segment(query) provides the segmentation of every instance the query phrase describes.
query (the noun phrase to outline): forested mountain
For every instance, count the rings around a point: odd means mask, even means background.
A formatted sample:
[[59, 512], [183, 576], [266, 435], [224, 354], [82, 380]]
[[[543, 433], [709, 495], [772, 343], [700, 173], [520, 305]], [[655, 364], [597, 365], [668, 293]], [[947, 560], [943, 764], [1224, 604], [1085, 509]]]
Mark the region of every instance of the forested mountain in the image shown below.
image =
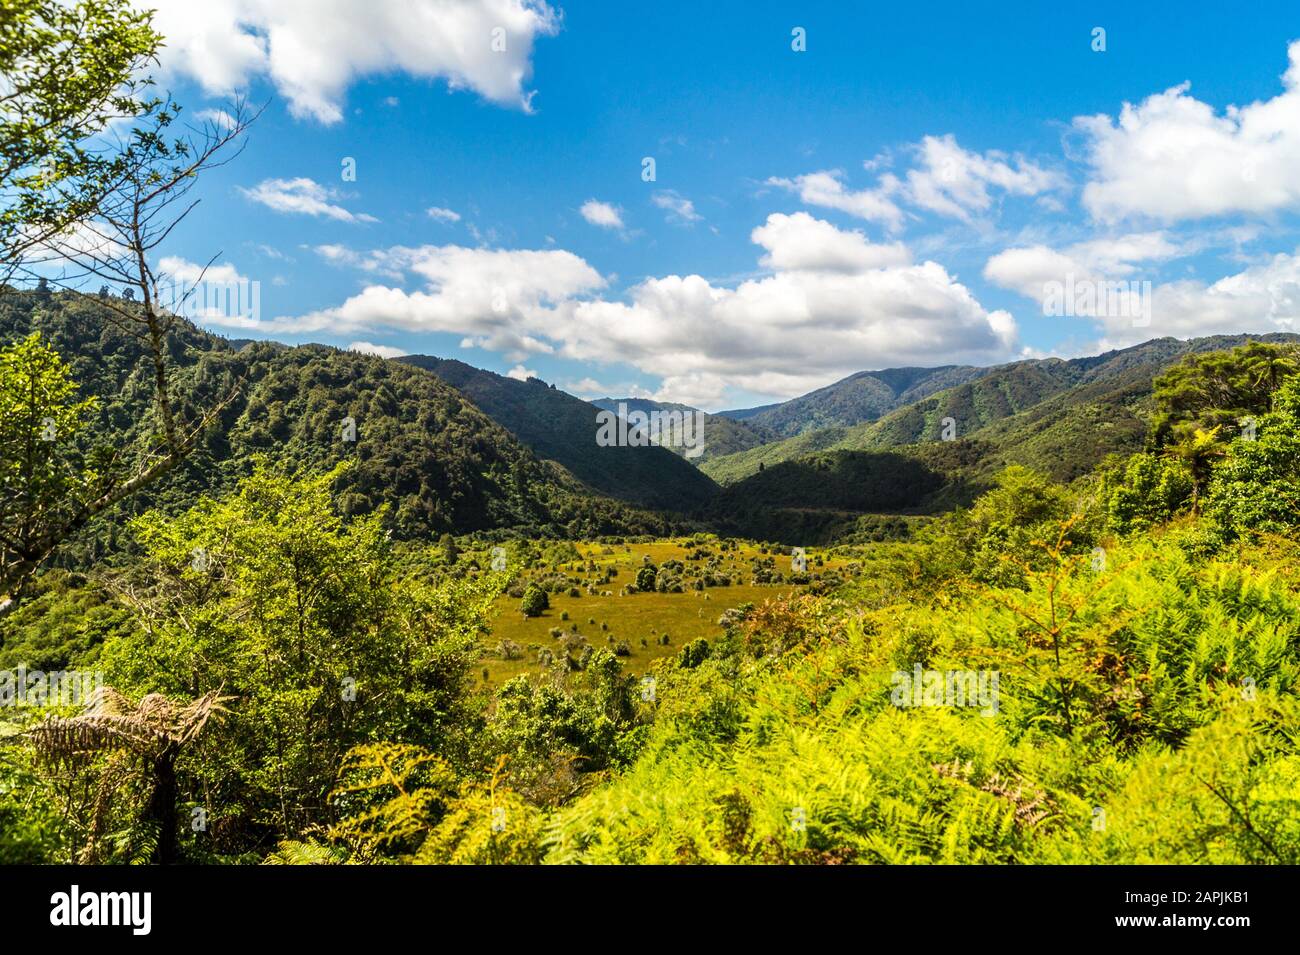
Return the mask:
[[[752, 422], [736, 420], [728, 414], [709, 414], [684, 404], [657, 401], [643, 398], [601, 398], [590, 402], [599, 408], [619, 413], [620, 406], [628, 412], [640, 412], [648, 414], [656, 411], [703, 414], [704, 452], [689, 459], [697, 465], [709, 459], [750, 449], [779, 438], [779, 433]], [[676, 454], [684, 455], [687, 450], [683, 447], [670, 447]]]
[[454, 388], [543, 459], [555, 461], [587, 485], [600, 493], [643, 506], [674, 511], [691, 511], [703, 506], [718, 489], [711, 479], [667, 449], [653, 446], [601, 446], [596, 443], [599, 408], [534, 378], [519, 381], [454, 360], [414, 354], [396, 360], [432, 373]]
[[968, 366], [942, 366], [934, 368], [898, 368], [858, 372], [823, 388], [778, 404], [721, 412], [720, 416], [730, 418], [782, 437], [788, 437], [823, 428], [852, 425], [876, 420], [885, 414], [936, 392], [982, 376], [990, 369]]
[[[169, 341], [172, 387], [183, 419], [197, 422], [205, 410], [229, 401], [182, 467], [122, 506], [138, 512], [156, 505], [171, 510], [190, 505], [201, 492], [219, 493], [250, 472], [258, 455], [287, 466], [320, 472], [345, 459], [353, 464], [339, 479], [338, 496], [344, 514], [367, 514], [387, 504], [394, 533], [400, 537], [502, 529], [542, 536], [662, 531], [670, 522], [592, 493], [562, 469], [539, 458], [442, 379], [417, 368], [372, 356], [315, 345], [291, 347], [266, 342], [232, 343], [180, 321]], [[117, 435], [119, 445], [142, 440], [153, 428], [150, 371], [141, 342], [114, 324], [108, 311], [92, 298], [69, 292], [54, 294], [8, 291], [0, 296], [0, 341], [7, 344], [38, 330], [67, 359], [83, 394], [98, 396], [96, 433]], [[708, 489], [708, 479], [666, 452], [662, 457]]]
[[911, 520], [967, 505], [992, 485], [995, 474], [1007, 463], [997, 447], [982, 440], [936, 441], [889, 450], [827, 450], [781, 462], [724, 487], [709, 510], [710, 522], [722, 532], [793, 545], [811, 545], [864, 536], [879, 539], [903, 533]]
[[[226, 340], [183, 323], [171, 341], [169, 359], [183, 419], [196, 422], [204, 410], [230, 399], [183, 467], [123, 505], [137, 512], [156, 505], [173, 511], [203, 492], [221, 492], [249, 473], [259, 455], [292, 468], [319, 471], [347, 459], [354, 464], [340, 479], [339, 500], [344, 515], [366, 514], [386, 505], [398, 537], [494, 530], [553, 537], [662, 531], [684, 514], [726, 532], [792, 543], [829, 540], [852, 530], [863, 515], [930, 515], [973, 500], [1007, 465], [1025, 464], [1064, 482], [1090, 471], [1109, 454], [1140, 451], [1145, 439], [1152, 377], [1187, 354], [1232, 348], [1251, 336], [1221, 336], [1184, 342], [1165, 338], [1096, 357], [1026, 361], [1000, 366], [868, 422], [813, 430], [767, 444], [753, 444], [775, 433], [766, 427], [711, 414], [705, 421], [706, 448], [747, 447], [696, 465], [661, 447], [600, 447], [595, 440], [597, 407], [533, 379], [520, 382], [452, 360], [410, 355], [398, 362], [321, 346]], [[96, 299], [71, 293], [10, 292], [0, 299], [0, 340], [8, 342], [38, 330], [67, 357], [84, 394], [99, 396], [98, 430], [139, 440], [154, 428], [150, 378], [141, 343], [116, 326]], [[971, 371], [954, 367], [934, 370], [895, 369], [853, 377], [805, 398], [826, 408], [850, 381], [860, 393], [910, 394]], [[115, 543], [116, 523], [91, 533], [81, 559]], [[628, 411], [693, 410], [641, 399], [625, 399]], [[945, 417], [954, 421], [956, 441], [940, 440]], [[1273, 341], [1296, 340], [1281, 334], [1261, 337]], [[356, 440], [344, 440], [349, 418]], [[720, 496], [712, 478], [729, 486]], [[617, 398], [598, 403], [616, 410]]]
[[1300, 336], [1277, 333], [1264, 335], [1213, 336], [1189, 340], [1163, 338], [1108, 353], [1069, 360], [1055, 359], [1027, 360], [983, 370], [981, 375], [892, 411], [876, 421], [820, 429], [704, 463], [703, 470], [725, 485], [759, 472], [759, 468], [833, 449], [882, 450], [940, 440], [945, 417], [953, 419], [956, 439], [975, 439], [989, 444], [993, 451], [986, 462], [986, 471], [1010, 462], [1036, 467], [1063, 481], [1088, 471], [1110, 453], [1139, 450], [1146, 427], [1142, 416], [1154, 376], [1189, 354], [1228, 349], [1253, 340], [1275, 342], [1300, 341]]

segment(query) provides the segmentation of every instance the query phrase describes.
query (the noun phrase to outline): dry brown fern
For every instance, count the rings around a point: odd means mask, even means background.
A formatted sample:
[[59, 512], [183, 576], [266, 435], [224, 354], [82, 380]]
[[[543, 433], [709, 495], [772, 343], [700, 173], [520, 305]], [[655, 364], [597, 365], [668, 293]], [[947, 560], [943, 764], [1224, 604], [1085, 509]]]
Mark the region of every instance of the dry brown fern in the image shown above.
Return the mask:
[[112, 687], [100, 687], [94, 694], [85, 712], [69, 718], [50, 718], [29, 730], [27, 734], [39, 754], [53, 761], [66, 763], [88, 755], [111, 750], [125, 749], [143, 756], [160, 756], [169, 750], [182, 747], [200, 733], [213, 716], [224, 712], [224, 703], [230, 698], [213, 691], [189, 703], [179, 703], [159, 694], [147, 694], [136, 706]]

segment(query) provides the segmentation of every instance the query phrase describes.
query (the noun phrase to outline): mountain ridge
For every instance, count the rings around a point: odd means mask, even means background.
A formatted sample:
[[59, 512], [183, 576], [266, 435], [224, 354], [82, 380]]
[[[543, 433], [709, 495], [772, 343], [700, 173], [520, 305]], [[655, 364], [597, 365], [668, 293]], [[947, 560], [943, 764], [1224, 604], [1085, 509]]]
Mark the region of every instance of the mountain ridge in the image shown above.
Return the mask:
[[[1300, 342], [1300, 335], [1275, 331], [1271, 333], [1206, 336], [1192, 339], [1160, 338], [1091, 356], [1022, 360], [984, 368], [981, 375], [898, 408], [874, 420], [804, 431], [782, 440], [704, 462], [701, 468], [725, 486], [783, 461], [837, 449], [882, 450], [940, 439], [943, 419], [952, 417], [958, 437], [1000, 437], [999, 444], [1020, 444], [1016, 462], [1038, 467], [1060, 479], [1071, 479], [1112, 451], [1137, 450], [1146, 431], [1139, 404], [1150, 393], [1152, 377], [1189, 354], [1232, 348], [1250, 341]], [[1100, 442], [1093, 450], [1072, 448], [1062, 432], [1071, 430], [1060, 421], [1043, 423], [1041, 404], [1073, 390], [1080, 403], [1063, 398], [1053, 407], [1064, 416], [1076, 404], [1107, 411], [1097, 421], [1102, 433], [1120, 428], [1124, 439]], [[1056, 441], [1044, 440], [1067, 456], [1033, 455], [1023, 449], [1029, 436], [1022, 434], [1013, 442], [1008, 437], [1013, 423], [1033, 424], [1039, 436], [1053, 425], [1058, 433]]]
[[718, 490], [713, 480], [668, 449], [655, 446], [601, 446], [597, 442], [599, 408], [533, 377], [523, 382], [455, 360], [426, 355], [406, 355], [393, 361], [433, 374], [459, 392], [541, 458], [558, 462], [574, 477], [601, 494], [641, 506], [670, 511], [694, 509], [706, 503]]

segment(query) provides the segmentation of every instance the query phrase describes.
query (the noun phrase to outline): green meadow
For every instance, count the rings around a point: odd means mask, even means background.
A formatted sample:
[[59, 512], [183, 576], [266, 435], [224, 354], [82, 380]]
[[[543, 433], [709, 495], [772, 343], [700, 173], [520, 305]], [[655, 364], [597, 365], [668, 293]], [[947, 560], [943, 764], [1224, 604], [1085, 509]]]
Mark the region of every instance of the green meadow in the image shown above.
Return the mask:
[[[751, 541], [725, 539], [727, 550], [719, 550], [716, 537], [700, 546], [687, 537], [621, 544], [575, 542], [578, 559], [535, 566], [521, 571], [514, 590], [561, 574], [575, 583], [615, 571], [613, 579], [599, 586], [557, 589], [548, 595], [549, 608], [532, 618], [520, 612], [520, 597], [504, 593], [492, 603], [490, 630], [481, 640], [484, 681], [493, 686], [523, 673], [541, 677], [548, 667], [538, 659], [543, 648], [557, 655], [560, 634], [572, 632], [594, 648], [623, 646], [627, 652], [620, 657], [626, 672], [641, 675], [654, 660], [676, 655], [685, 644], [698, 639], [716, 639], [726, 632], [720, 621], [725, 611], [775, 600], [838, 577], [851, 562], [840, 550], [832, 556], [825, 548], [805, 548], [809, 582], [793, 583], [791, 548], [770, 548]], [[710, 569], [730, 581], [726, 585], [706, 584], [700, 590], [624, 593], [624, 588], [642, 568], [680, 561], [693, 579], [705, 578], [712, 559], [700, 553], [718, 554]], [[782, 581], [754, 583], [755, 567], [765, 565]], [[522, 654], [511, 659], [500, 650], [508, 640]], [[491, 552], [483, 552], [478, 558], [486, 566]]]

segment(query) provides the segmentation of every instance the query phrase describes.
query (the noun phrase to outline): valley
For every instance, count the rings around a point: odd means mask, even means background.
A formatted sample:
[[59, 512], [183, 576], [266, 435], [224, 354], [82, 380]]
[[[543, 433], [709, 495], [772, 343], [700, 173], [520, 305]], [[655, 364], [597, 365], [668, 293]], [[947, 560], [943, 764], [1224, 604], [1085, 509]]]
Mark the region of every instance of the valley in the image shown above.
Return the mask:
[[[240, 862], [962, 862], [1286, 861], [1296, 856], [1293, 752], [1277, 741], [1294, 733], [1297, 628], [1294, 482], [1300, 478], [1300, 379], [1293, 335], [1155, 342], [1096, 358], [994, 367], [894, 409], [847, 413], [846, 389], [948, 383], [955, 371], [872, 373], [833, 390], [840, 423], [825, 428], [811, 398], [744, 431], [746, 449], [693, 461], [649, 442], [598, 444], [599, 407], [551, 387], [428, 358], [392, 360], [313, 345], [231, 342], [179, 323], [170, 362], [185, 417], [231, 393], [179, 468], [84, 525], [9, 601], [0, 621], [0, 673], [89, 673], [121, 724], [190, 740], [175, 765], [186, 798], [216, 821], [210, 830], [182, 831], [177, 802], [158, 821], [141, 816], [139, 796], [156, 784], [146, 772], [103, 807], [126, 838], [105, 840], [66, 786], [92, 793], [124, 743], [77, 700], [58, 709], [21, 705], [0, 719], [9, 747], [0, 785], [0, 859]], [[153, 406], [139, 345], [102, 320], [100, 300], [10, 290], [0, 301], [10, 392], [12, 446], [33, 447], [56, 473], [80, 475], [66, 495], [115, 477], [85, 469], [109, 440], [147, 460]], [[1276, 858], [1196, 779], [1202, 766], [1217, 766], [1270, 832]], [[100, 742], [50, 763], [66, 730]], [[1118, 835], [1090, 837], [1094, 806], [1103, 805]], [[62, 441], [35, 443], [46, 418], [67, 423]], [[722, 833], [713, 825], [719, 800], [740, 816]], [[168, 724], [132, 700], [164, 700]], [[934, 430], [944, 417], [958, 423], [951, 441]], [[17, 525], [47, 511], [13, 511]], [[26, 684], [13, 698], [42, 699]]]

